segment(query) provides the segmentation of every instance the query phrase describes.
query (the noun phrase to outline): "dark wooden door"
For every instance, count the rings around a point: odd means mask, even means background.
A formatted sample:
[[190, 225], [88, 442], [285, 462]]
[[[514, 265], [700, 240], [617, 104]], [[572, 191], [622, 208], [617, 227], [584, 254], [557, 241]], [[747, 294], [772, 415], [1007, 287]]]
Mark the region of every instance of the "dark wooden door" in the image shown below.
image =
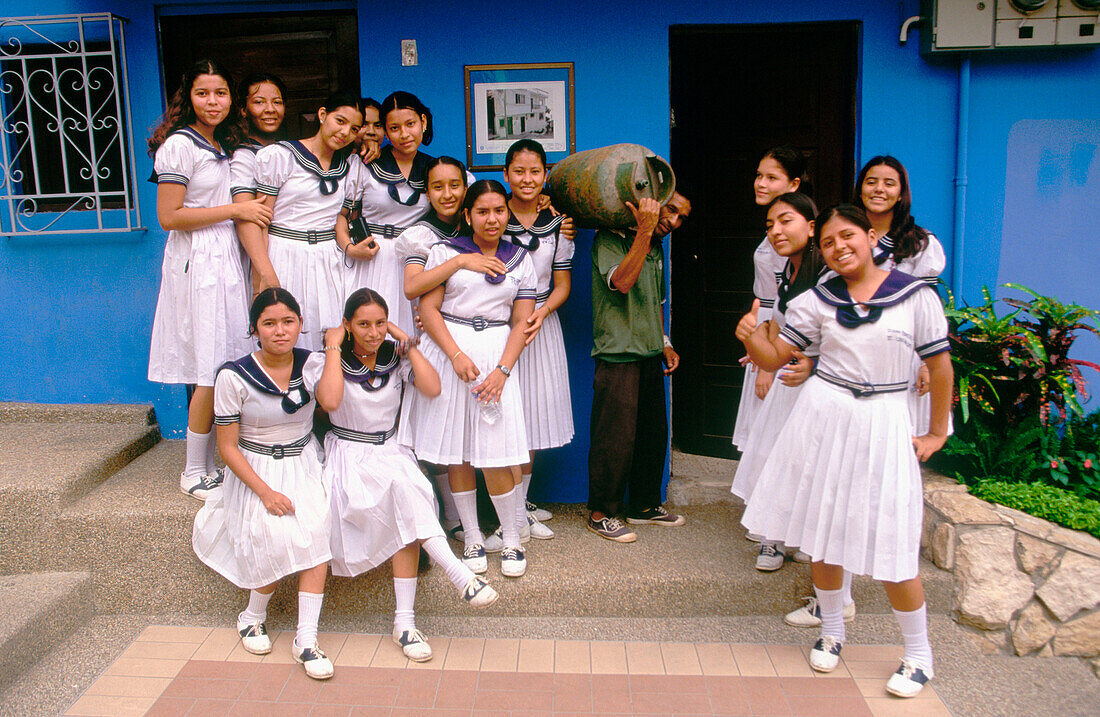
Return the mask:
[[308, 14], [270, 13], [163, 16], [159, 18], [159, 26], [166, 96], [170, 97], [177, 89], [182, 73], [198, 59], [211, 58], [223, 63], [238, 81], [251, 72], [270, 72], [282, 78], [288, 87], [283, 133], [285, 137], [295, 139], [315, 134], [317, 127], [315, 114], [329, 93], [339, 88], [360, 93], [357, 22], [355, 12], [349, 11], [312, 11]]
[[745, 351], [734, 335], [735, 324], [752, 303], [753, 251], [764, 236], [763, 211], [753, 203], [751, 187], [759, 159], [769, 147], [786, 143], [799, 148], [808, 156], [814, 199], [822, 207], [848, 198], [855, 175], [854, 150], [859, 22], [801, 24], [674, 26], [670, 29], [670, 95], [673, 121], [670, 158], [683, 191], [693, 203], [693, 214], [673, 236], [671, 245], [672, 339], [683, 361], [673, 377], [673, 445], [684, 452], [724, 457], [737, 455], [730, 441], [745, 371], [737, 363]]

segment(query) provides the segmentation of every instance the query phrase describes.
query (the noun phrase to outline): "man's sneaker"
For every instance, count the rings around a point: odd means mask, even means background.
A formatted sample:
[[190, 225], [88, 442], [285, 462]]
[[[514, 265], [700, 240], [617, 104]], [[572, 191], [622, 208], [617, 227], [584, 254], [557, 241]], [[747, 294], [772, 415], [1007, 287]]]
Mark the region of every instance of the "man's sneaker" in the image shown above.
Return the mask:
[[257, 655], [265, 655], [271, 652], [272, 644], [264, 622], [254, 623], [244, 623], [238, 615], [236, 627], [241, 639], [243, 649], [247, 652]]
[[811, 668], [819, 672], [827, 673], [832, 671], [837, 667], [843, 643], [832, 636], [826, 635], [818, 639], [810, 652], [809, 661]]
[[606, 516], [599, 520], [595, 520], [590, 516], [585, 523], [588, 530], [606, 539], [623, 543], [629, 543], [636, 541], [636, 535], [631, 529], [626, 526], [617, 518]]
[[413, 662], [426, 662], [432, 658], [432, 651], [425, 636], [417, 629], [401, 631], [395, 628], [392, 634], [393, 642], [401, 648], [404, 655]]
[[525, 574], [527, 567], [527, 563], [524, 550], [521, 548], [504, 548], [501, 552], [501, 573], [506, 577], [520, 577]]
[[758, 543], [763, 541], [763, 536], [759, 534], [753, 533], [750, 531], [746, 531], [745, 538], [750, 541]]
[[553, 514], [546, 510], [538, 507], [537, 505], [528, 500], [527, 499], [525, 507], [529, 515], [541, 522], [548, 521], [553, 518]]
[[930, 678], [921, 667], [903, 659], [900, 667], [889, 679], [886, 686], [887, 692], [898, 697], [907, 698], [914, 697], [919, 694]]
[[499, 596], [493, 587], [483, 578], [479, 576], [474, 576], [467, 583], [462, 592], [462, 598], [471, 606], [477, 608], [481, 608], [489, 606], [497, 600]]
[[[803, 606], [784, 615], [784, 622], [790, 626], [811, 628], [821, 626], [820, 606], [815, 596], [803, 598], [807, 603]], [[844, 622], [850, 622], [855, 618], [856, 610], [854, 602], [844, 606], [843, 613]]]
[[213, 490], [217, 489], [219, 486], [214, 480], [212, 476], [202, 475], [195, 477], [189, 477], [181, 473], [180, 480], [180, 491], [186, 494], [201, 501], [205, 501], [209, 496]]
[[445, 519], [441, 521], [441, 525], [448, 538], [457, 542], [464, 542], [464, 532], [462, 526], [461, 521], [450, 521]]
[[[555, 535], [554, 531], [541, 523], [530, 514], [527, 515], [528, 528], [527, 534], [532, 538], [543, 540], [553, 539]], [[522, 541], [522, 535], [521, 533], [521, 543]]]
[[669, 513], [662, 505], [657, 507], [642, 511], [636, 515], [627, 517], [627, 523], [634, 524], [648, 524], [668, 526], [680, 526], [684, 524], [685, 520], [683, 516]]
[[303, 648], [298, 646], [295, 638], [291, 644], [292, 654], [296, 662], [302, 664], [307, 675], [311, 678], [319, 680], [327, 679], [333, 676], [334, 670], [332, 663], [317, 645]]
[[487, 561], [486, 552], [483, 546], [479, 544], [475, 544], [464, 547], [462, 558], [463, 563], [475, 574], [484, 574], [487, 570]]
[[793, 555], [792, 558], [794, 561], [802, 564], [808, 564], [812, 562], [812, 556], [800, 550], [796, 550]]
[[785, 554], [782, 543], [777, 543], [769, 541], [763, 541], [760, 544], [759, 552], [755, 564], [756, 569], [760, 571], [769, 572], [778, 570], [783, 567], [785, 560]]

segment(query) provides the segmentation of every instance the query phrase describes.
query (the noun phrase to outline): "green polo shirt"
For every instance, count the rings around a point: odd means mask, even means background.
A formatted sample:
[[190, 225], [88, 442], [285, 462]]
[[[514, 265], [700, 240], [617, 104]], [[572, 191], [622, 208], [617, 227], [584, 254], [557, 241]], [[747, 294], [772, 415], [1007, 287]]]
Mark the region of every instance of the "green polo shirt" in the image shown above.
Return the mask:
[[624, 294], [609, 284], [608, 275], [622, 262], [633, 243], [633, 231], [628, 234], [602, 228], [595, 234], [592, 250], [593, 356], [609, 362], [637, 361], [660, 354], [663, 350], [662, 305], [664, 298], [663, 258], [660, 242], [651, 247], [637, 281], [628, 293]]

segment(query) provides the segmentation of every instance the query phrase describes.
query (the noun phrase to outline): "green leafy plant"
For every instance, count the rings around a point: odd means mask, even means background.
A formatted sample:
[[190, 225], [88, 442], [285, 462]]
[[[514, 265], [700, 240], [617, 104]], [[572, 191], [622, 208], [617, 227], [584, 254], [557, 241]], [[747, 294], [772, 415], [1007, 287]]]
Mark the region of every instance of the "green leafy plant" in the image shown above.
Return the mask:
[[1038, 482], [1031, 483], [1009, 482], [997, 480], [986, 480], [978, 482], [970, 487], [970, 492], [977, 497], [1006, 506], [1075, 530], [1084, 530], [1100, 538], [1100, 502], [1081, 497], [1064, 489]]

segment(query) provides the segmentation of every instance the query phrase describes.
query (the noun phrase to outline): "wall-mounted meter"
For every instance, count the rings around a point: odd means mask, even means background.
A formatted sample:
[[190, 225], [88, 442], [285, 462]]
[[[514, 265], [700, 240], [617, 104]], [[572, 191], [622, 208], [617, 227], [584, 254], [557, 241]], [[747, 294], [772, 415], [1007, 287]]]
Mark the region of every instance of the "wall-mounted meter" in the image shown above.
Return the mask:
[[922, 34], [922, 47], [925, 52], [954, 52], [1029, 47], [1049, 47], [1065, 45], [1100, 45], [1100, 0], [923, 0], [922, 17], [926, 29]]

